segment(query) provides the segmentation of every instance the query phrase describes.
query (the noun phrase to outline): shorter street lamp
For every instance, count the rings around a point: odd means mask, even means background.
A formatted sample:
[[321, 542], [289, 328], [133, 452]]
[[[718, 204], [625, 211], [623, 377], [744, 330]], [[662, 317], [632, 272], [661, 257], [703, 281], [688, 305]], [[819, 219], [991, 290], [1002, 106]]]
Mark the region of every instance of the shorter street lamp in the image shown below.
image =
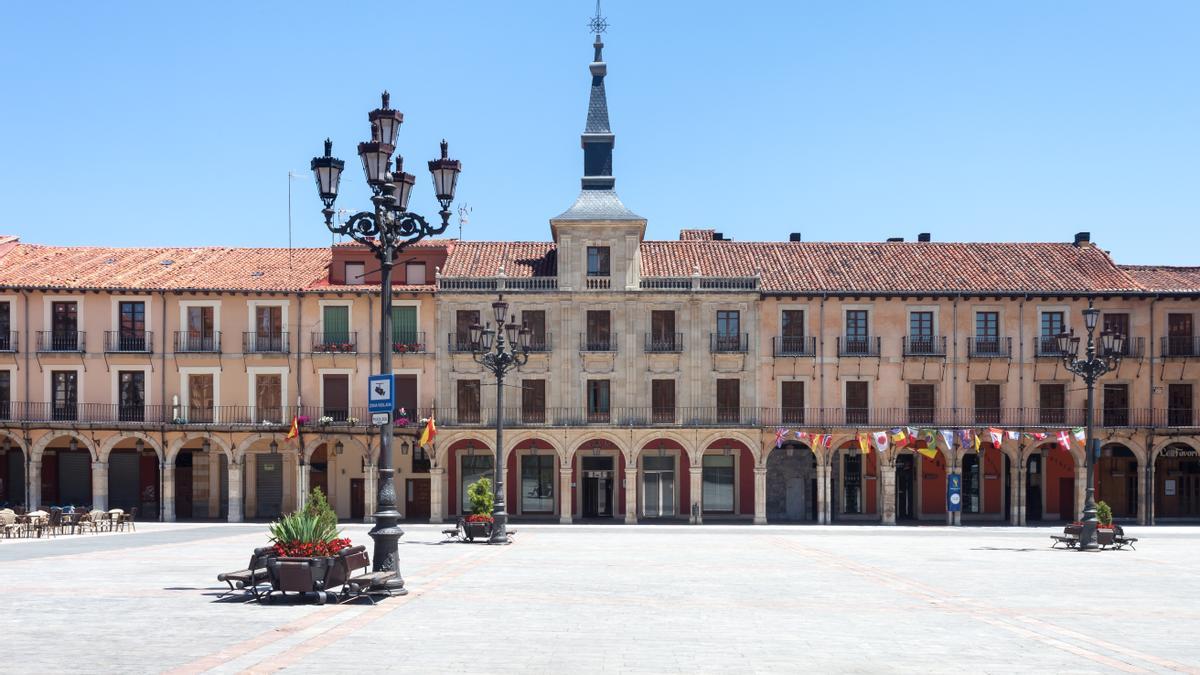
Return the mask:
[[497, 411], [495, 427], [495, 465], [493, 529], [488, 543], [507, 544], [507, 516], [504, 485], [505, 467], [503, 463], [504, 377], [511, 370], [518, 368], [527, 362], [531, 331], [527, 326], [520, 326], [510, 321], [509, 307], [501, 295], [492, 305], [496, 326], [495, 330], [489, 321], [485, 327], [477, 323], [470, 326], [470, 337], [473, 359], [496, 377], [496, 405]]
[[1104, 374], [1116, 369], [1120, 363], [1125, 344], [1126, 336], [1112, 331], [1102, 331], [1099, 355], [1093, 337], [1100, 313], [1093, 305], [1093, 300], [1089, 299], [1088, 308], [1083, 312], [1087, 334], [1085, 358], [1077, 359], [1081, 339], [1072, 332], [1062, 332], [1056, 338], [1058, 350], [1062, 356], [1064, 367], [1070, 372], [1083, 378], [1086, 385], [1086, 479], [1085, 500], [1079, 550], [1098, 550], [1097, 529], [1098, 525], [1094, 483], [1095, 444], [1094, 433], [1094, 396], [1095, 382]]

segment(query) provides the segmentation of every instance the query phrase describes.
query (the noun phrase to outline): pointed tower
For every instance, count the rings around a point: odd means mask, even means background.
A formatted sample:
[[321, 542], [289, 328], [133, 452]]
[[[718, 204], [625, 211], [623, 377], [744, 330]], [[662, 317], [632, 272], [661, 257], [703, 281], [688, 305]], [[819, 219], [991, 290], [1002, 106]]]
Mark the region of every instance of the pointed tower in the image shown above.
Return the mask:
[[579, 196], [570, 208], [550, 220], [553, 238], [558, 244], [558, 265], [559, 287], [563, 289], [590, 290], [637, 288], [640, 281], [640, 245], [645, 233], [646, 220], [628, 209], [616, 195], [612, 161], [615, 136], [610, 127], [605, 88], [606, 64], [603, 59], [602, 27], [595, 36], [593, 61], [590, 65], [591, 83], [586, 123], [580, 140], [584, 154], [584, 173]]

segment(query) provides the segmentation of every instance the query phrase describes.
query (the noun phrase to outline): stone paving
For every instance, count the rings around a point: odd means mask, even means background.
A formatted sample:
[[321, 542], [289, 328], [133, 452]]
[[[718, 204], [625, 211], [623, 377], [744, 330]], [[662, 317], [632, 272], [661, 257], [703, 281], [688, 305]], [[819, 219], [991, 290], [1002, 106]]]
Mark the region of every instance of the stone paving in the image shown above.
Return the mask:
[[[223, 587], [214, 575], [243, 566], [251, 548], [264, 542], [264, 524], [143, 524], [137, 533], [85, 535], [45, 540], [1, 540], [3, 672], [344, 672], [386, 669], [413, 672], [851, 672], [1200, 671], [1200, 579], [1194, 566], [1200, 552], [1200, 527], [1129, 528], [1143, 538], [1138, 550], [1087, 554], [1048, 549], [1050, 528], [961, 528], [518, 525], [517, 543], [506, 547], [445, 543], [436, 525], [409, 525], [400, 551], [410, 595], [375, 605], [262, 605], [215, 599]], [[370, 544], [364, 525], [345, 528], [355, 542]]]

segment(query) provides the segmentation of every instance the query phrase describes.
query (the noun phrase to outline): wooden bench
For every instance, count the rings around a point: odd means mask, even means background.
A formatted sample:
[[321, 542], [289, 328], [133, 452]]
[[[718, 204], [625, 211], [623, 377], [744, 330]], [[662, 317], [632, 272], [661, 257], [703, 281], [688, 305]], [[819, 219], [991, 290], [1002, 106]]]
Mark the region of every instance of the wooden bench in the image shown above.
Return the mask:
[[396, 572], [366, 572], [356, 575], [357, 570], [370, 570], [370, 561], [364, 545], [360, 545], [343, 550], [338, 556], [338, 565], [342, 567], [342, 572], [345, 580], [342, 589], [342, 603], [365, 596], [374, 605], [375, 601], [372, 595], [385, 593], [389, 592], [386, 585], [397, 577]]
[[1077, 548], [1079, 541], [1079, 537], [1083, 526], [1074, 524], [1069, 524], [1064, 527], [1064, 531], [1062, 535], [1050, 535], [1052, 542], [1052, 548], [1056, 547], [1060, 544], [1064, 544], [1066, 548]]

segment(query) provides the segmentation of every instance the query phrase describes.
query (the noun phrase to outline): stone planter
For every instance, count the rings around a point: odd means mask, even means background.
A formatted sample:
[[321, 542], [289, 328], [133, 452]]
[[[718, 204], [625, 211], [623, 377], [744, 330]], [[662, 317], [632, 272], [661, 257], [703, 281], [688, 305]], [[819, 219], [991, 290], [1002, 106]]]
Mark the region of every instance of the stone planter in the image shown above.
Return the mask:
[[459, 526], [463, 533], [464, 538], [470, 543], [476, 538], [489, 540], [491, 536], [493, 528], [493, 522], [482, 521], [478, 522], [465, 521], [465, 519], [459, 521]]
[[[325, 582], [330, 569], [336, 565], [336, 558], [321, 556], [319, 557], [274, 557], [267, 559], [266, 566], [273, 591], [284, 593], [318, 593], [317, 599], [320, 604], [324, 604], [325, 597]], [[281, 563], [292, 564], [296, 563], [307, 564], [308, 574], [301, 580], [294, 576], [281, 575], [280, 570]]]

